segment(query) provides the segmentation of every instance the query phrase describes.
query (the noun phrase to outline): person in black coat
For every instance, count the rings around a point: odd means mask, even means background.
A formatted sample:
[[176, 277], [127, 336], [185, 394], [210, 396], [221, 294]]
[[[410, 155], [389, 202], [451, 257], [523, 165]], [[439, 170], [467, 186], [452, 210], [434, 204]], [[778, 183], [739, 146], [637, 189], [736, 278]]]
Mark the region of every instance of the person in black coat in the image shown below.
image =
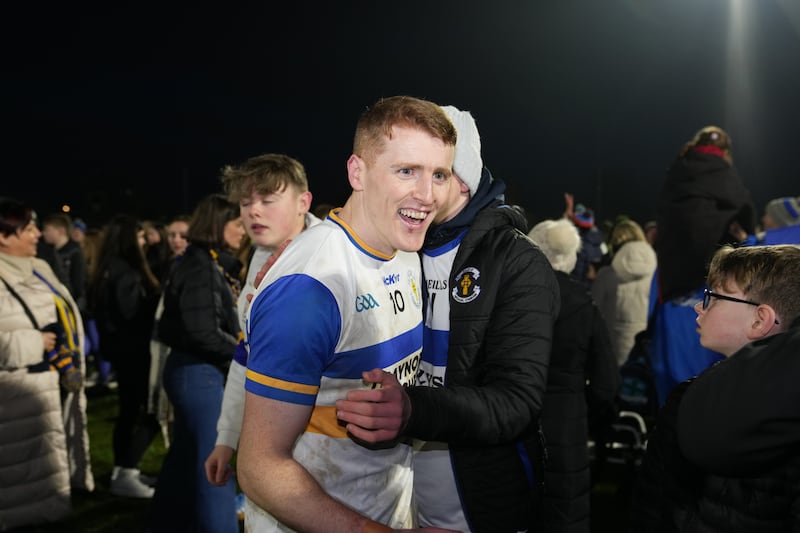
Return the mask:
[[242, 265], [234, 255], [245, 234], [238, 206], [229, 202], [222, 194], [211, 194], [201, 201], [193, 214], [188, 233], [190, 244], [183, 255], [176, 258], [164, 287], [164, 309], [157, 328], [159, 340], [171, 347], [163, 371], [163, 384], [174, 411], [173, 441], [162, 466], [152, 507], [151, 532], [207, 531], [236, 533], [238, 529], [235, 486], [233, 478], [220, 487], [207, 483], [204, 461], [214, 447], [216, 436], [216, 424], [222, 405], [225, 377], [241, 334], [236, 309], [236, 301], [240, 290], [239, 275]]
[[113, 432], [114, 465], [110, 487], [111, 493], [122, 496], [146, 498], [152, 497], [154, 491], [141, 476], [138, 465], [146, 450], [160, 430], [157, 420], [147, 412], [148, 387], [150, 363], [150, 342], [153, 326], [153, 318], [159, 294], [159, 284], [147, 265], [143, 251], [144, 231], [135, 218], [127, 215], [118, 215], [107, 224], [99, 253], [98, 264], [90, 284], [90, 306], [97, 325], [101, 351], [114, 367], [117, 375], [119, 411]]
[[543, 504], [543, 532], [589, 532], [591, 488], [590, 461], [588, 446], [590, 421], [592, 428], [609, 427], [617, 415], [615, 400], [620, 380], [618, 368], [605, 322], [585, 286], [569, 276], [574, 267], [581, 238], [573, 223], [564, 219], [542, 221], [531, 229], [529, 236], [541, 249], [554, 268], [561, 295], [561, 309], [554, 327], [552, 351], [541, 421], [547, 445], [548, 459], [545, 470], [545, 494]]
[[689, 377], [695, 376], [719, 360], [722, 356], [699, 346], [693, 322], [694, 314], [692, 307], [701, 298], [708, 264], [715, 251], [723, 244], [738, 242], [738, 236], [731, 234], [742, 229], [750, 235], [755, 227], [756, 212], [749, 192], [734, 166], [730, 136], [718, 126], [709, 126], [700, 130], [682, 149], [671, 165], [658, 201], [658, 231], [655, 247], [657, 258], [655, 317], [652, 358], [654, 378], [660, 406], [664, 402], [671, 389]]
[[658, 260], [660, 292], [662, 300], [672, 299], [703, 286], [709, 261], [720, 245], [738, 242], [738, 237], [731, 233], [733, 222], [749, 234], [753, 233], [756, 221], [756, 211], [750, 194], [733, 163], [730, 136], [716, 125], [702, 128], [682, 149], [671, 165], [658, 199], [658, 234], [655, 245]]
[[[553, 329], [560, 303], [558, 284], [544, 254], [526, 237], [527, 223], [520, 209], [503, 203], [504, 181], [493, 177], [481, 161], [479, 133], [471, 113], [449, 106], [443, 107], [459, 133], [448, 197], [428, 231], [422, 251], [425, 326], [423, 331], [424, 347], [415, 385], [402, 389], [393, 375], [376, 369], [364, 378], [382, 383], [382, 388], [348, 393], [347, 400], [337, 402], [337, 413], [356, 437], [374, 441], [401, 429], [404, 436], [419, 439], [414, 456], [414, 495], [419, 525], [464, 531], [497, 533], [539, 530], [544, 454], [539, 418], [545, 392]], [[376, 419], [362, 418], [364, 408], [376, 415]], [[384, 408], [404, 421], [379, 413]]]

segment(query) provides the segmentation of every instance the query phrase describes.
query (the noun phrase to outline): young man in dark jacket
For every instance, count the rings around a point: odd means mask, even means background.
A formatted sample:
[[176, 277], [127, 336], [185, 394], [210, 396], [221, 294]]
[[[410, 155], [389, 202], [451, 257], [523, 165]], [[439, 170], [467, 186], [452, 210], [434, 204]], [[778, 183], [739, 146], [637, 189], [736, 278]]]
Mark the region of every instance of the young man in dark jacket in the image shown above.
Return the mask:
[[726, 359], [675, 388], [661, 411], [647, 450], [633, 504], [633, 531], [651, 531], [709, 532], [796, 531], [800, 528], [800, 457], [797, 452], [800, 441], [797, 384], [800, 372], [800, 247], [791, 245], [723, 248], [712, 259], [704, 299], [695, 305], [701, 344], [725, 355]]
[[393, 375], [379, 371], [365, 373], [365, 380], [381, 384], [379, 389], [349, 393], [346, 401], [337, 402], [339, 416], [353, 436], [373, 443], [401, 436], [417, 438], [414, 460], [414, 496], [419, 524], [475, 532], [503, 532], [534, 531], [538, 516], [536, 509], [542, 481], [543, 446], [540, 438], [539, 417], [546, 384], [554, 322], [559, 312], [559, 287], [546, 257], [526, 238], [526, 220], [518, 209], [503, 204], [504, 182], [493, 178], [481, 162], [479, 134], [471, 114], [449, 106], [443, 108], [456, 127], [458, 138], [448, 200], [427, 235], [422, 255], [425, 299], [424, 348], [415, 386], [402, 389]]

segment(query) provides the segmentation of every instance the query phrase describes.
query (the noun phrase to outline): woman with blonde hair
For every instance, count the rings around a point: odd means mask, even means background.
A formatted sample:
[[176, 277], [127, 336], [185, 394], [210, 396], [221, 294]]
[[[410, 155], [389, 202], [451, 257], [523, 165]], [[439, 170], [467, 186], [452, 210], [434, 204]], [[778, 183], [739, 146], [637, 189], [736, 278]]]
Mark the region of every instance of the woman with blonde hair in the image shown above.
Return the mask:
[[633, 346], [635, 335], [647, 327], [650, 293], [653, 275], [657, 265], [656, 255], [639, 224], [632, 220], [628, 219], [618, 222], [611, 231], [608, 240], [611, 263], [603, 267], [599, 271], [591, 292], [595, 302], [603, 315], [608, 327], [613, 351], [619, 366], [624, 363]]

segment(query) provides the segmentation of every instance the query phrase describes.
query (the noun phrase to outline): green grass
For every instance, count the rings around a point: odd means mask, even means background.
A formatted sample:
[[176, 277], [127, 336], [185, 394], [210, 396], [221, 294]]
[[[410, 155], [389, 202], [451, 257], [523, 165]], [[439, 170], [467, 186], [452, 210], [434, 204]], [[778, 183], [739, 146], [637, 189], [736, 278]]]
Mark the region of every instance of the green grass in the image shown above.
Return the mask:
[[[114, 390], [109, 395], [89, 398], [88, 410], [91, 459], [96, 485], [95, 491], [91, 493], [79, 492], [72, 495], [73, 511], [69, 516], [58, 522], [40, 526], [19, 529], [17, 533], [100, 533], [104, 532], [123, 533], [143, 533], [147, 523], [150, 500], [117, 497], [109, 493], [110, 474], [113, 466], [112, 436], [114, 420], [117, 412], [117, 396]], [[603, 532], [627, 530], [630, 490], [628, 481], [630, 474], [624, 468], [604, 466], [594, 469], [595, 481], [592, 492], [592, 530]], [[140, 465], [142, 472], [154, 476], [159, 472], [166, 450], [162, 439], [159, 435], [148, 449]]]
[[[89, 533], [102, 532], [127, 533], [132, 532], [141, 533], [146, 526], [150, 500], [123, 498], [112, 495], [109, 491], [110, 476], [113, 465], [112, 436], [113, 426], [117, 411], [117, 393], [113, 391], [108, 395], [88, 398], [89, 433], [91, 460], [96, 486], [95, 490], [91, 493], [73, 491], [72, 500], [73, 509], [70, 515], [61, 521], [45, 525], [21, 529], [20, 532], [40, 533], [71, 532]], [[142, 472], [155, 476], [160, 469], [166, 450], [162, 438], [158, 436], [148, 449], [140, 465]]]

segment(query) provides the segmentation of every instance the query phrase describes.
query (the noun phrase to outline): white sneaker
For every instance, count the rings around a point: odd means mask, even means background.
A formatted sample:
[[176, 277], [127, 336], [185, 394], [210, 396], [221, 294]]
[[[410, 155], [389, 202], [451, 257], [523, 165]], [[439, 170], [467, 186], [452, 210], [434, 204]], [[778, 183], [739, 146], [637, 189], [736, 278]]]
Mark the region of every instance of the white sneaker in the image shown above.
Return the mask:
[[150, 487], [155, 487], [157, 483], [157, 477], [148, 475], [147, 474], [139, 473], [138, 477], [141, 482], [146, 485]]
[[152, 498], [156, 489], [143, 484], [139, 477], [140, 473], [138, 469], [130, 468], [124, 468], [116, 466], [113, 468], [110, 485], [110, 491], [113, 495], [134, 498]]

